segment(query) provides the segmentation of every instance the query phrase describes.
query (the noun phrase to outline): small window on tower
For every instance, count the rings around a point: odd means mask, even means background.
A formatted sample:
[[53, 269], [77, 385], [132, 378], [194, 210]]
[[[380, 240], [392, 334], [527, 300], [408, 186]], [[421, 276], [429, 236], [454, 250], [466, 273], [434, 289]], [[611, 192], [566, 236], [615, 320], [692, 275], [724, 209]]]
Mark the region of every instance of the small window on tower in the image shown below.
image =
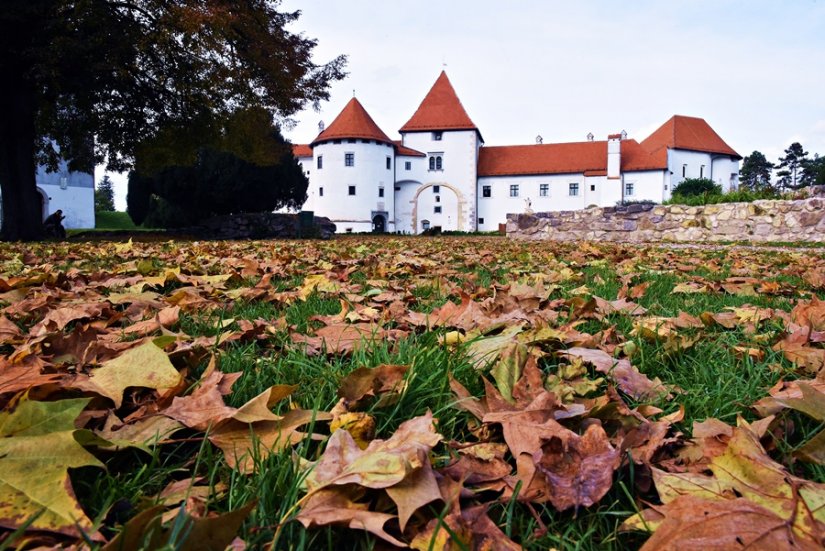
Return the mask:
[[405, 170], [407, 171], [411, 170], [411, 161], [405, 161]]
[[356, 186], [352, 185], [348, 186], [348, 195], [353, 196], [357, 195], [356, 194]]
[[378, 196], [381, 198], [385, 197], [384, 196], [384, 187], [379, 187], [378, 190]]
[[518, 197], [519, 195], [519, 185], [515, 184], [514, 185], [510, 185], [510, 197]]
[[345, 153], [345, 166], [349, 167], [353, 167], [354, 165], [354, 153]]
[[440, 203], [440, 195], [436, 195], [435, 197], [435, 201], [436, 203]]
[[432, 137], [434, 141], [441, 141], [442, 139], [442, 131], [432, 132]]
[[434, 209], [434, 213], [436, 213], [437, 214], [442, 212], [442, 207], [440, 206], [435, 206]]
[[634, 187], [635, 189], [634, 183], [630, 182], [629, 182], [625, 184], [625, 195], [628, 196], [633, 196], [634, 194]]
[[478, 218], [478, 223], [479, 225], [483, 225], [484, 223], [484, 219], [485, 218], [482, 217]]
[[590, 190], [591, 192], [596, 190], [596, 188], [595, 184], [591, 184], [590, 186]]
[[686, 177], [687, 164], [683, 164], [682, 171], [682, 176], [683, 178]]
[[701, 165], [700, 168], [700, 172], [699, 176], [700, 178], [704, 178], [704, 173], [705, 165]]
[[435, 157], [430, 157], [429, 160], [429, 170], [435, 170]]
[[440, 156], [436, 157], [436, 170], [442, 170], [443, 168], [442, 162], [442, 158], [443, 157]]
[[440, 185], [433, 185], [432, 188], [434, 194], [436, 194], [440, 193]]
[[322, 197], [324, 196], [324, 189], [323, 187], [319, 187], [319, 196]]
[[569, 186], [569, 195], [572, 196], [578, 196], [579, 192], [579, 184], [577, 183], [570, 183]]
[[489, 185], [486, 185], [482, 186], [482, 197], [486, 198], [490, 198], [491, 196], [491, 186]]
[[317, 158], [317, 169], [322, 169], [323, 167], [323, 156], [319, 155]]
[[545, 184], [540, 184], [539, 195], [541, 196], [545, 196], [545, 197], [549, 195], [549, 184], [543, 183]]
[[391, 169], [391, 157], [387, 156], [386, 159], [386, 169]]

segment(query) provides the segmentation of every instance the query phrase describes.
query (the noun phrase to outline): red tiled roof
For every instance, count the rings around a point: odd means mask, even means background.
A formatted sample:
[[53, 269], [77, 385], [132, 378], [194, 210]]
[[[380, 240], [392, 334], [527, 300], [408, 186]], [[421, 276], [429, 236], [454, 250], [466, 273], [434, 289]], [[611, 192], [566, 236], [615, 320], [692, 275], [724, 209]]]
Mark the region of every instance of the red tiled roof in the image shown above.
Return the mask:
[[[581, 142], [514, 146], [482, 147], [479, 154], [478, 176], [489, 176], [547, 174], [571, 174], [582, 173], [588, 176], [606, 176], [607, 162], [607, 141]], [[666, 153], [663, 160], [660, 155], [652, 155], [635, 140], [622, 140], [621, 146], [622, 171], [635, 171], [665, 169], [667, 165]]]
[[292, 144], [292, 153], [294, 157], [312, 157], [313, 155], [312, 150], [310, 146], [306, 144]]
[[403, 145], [402, 141], [398, 140], [392, 141], [396, 147], [396, 154], [400, 156], [411, 156], [424, 157], [427, 155], [424, 153], [416, 150]]
[[741, 159], [742, 157], [726, 143], [710, 126], [705, 120], [700, 118], [675, 115], [641, 143], [647, 150], [653, 153], [668, 149], [680, 149], [722, 154]]
[[478, 130], [467, 114], [445, 72], [443, 70], [413, 115], [401, 128], [399, 132], [451, 130]]
[[334, 139], [366, 139], [375, 140], [389, 144], [394, 142], [380, 129], [357, 99], [353, 97], [330, 125], [315, 138], [311, 145]]

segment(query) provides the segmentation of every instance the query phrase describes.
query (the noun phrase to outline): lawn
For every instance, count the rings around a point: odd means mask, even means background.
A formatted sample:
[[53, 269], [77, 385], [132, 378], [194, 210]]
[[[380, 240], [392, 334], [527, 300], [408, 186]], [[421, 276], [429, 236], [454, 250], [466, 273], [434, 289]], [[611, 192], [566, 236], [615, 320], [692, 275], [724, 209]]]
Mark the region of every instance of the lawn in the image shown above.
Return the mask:
[[700, 541], [703, 547], [818, 549], [825, 536], [825, 328], [825, 251], [726, 248], [676, 249], [610, 244], [526, 243], [491, 237], [398, 238], [356, 237], [319, 241], [0, 244], [0, 549], [79, 544], [94, 548], [256, 549], [384, 549], [407, 545], [417, 549], [665, 549]]

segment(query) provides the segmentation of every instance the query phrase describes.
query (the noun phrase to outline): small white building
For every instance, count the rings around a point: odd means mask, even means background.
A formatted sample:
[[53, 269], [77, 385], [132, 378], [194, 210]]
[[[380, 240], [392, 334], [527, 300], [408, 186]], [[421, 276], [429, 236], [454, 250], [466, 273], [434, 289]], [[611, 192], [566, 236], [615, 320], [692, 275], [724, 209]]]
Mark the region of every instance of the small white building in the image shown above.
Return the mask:
[[[94, 177], [92, 173], [69, 171], [67, 162], [61, 161], [56, 172], [48, 172], [44, 166], [38, 166], [36, 174], [36, 187], [41, 203], [41, 215], [43, 219], [58, 210], [62, 210], [64, 217], [63, 224], [66, 229], [95, 228], [94, 195]], [[0, 209], [0, 223], [2, 220], [2, 209]]]
[[330, 125], [323, 130], [310, 145], [293, 145], [293, 151], [309, 176], [308, 198], [303, 208], [330, 218], [342, 233], [376, 231], [419, 233], [431, 227], [463, 231], [489, 231], [506, 222], [506, 215], [531, 209], [535, 211], [577, 210], [592, 206], [614, 206], [618, 201], [643, 200], [661, 202], [669, 198], [673, 187], [686, 178], [710, 178], [727, 190], [737, 187], [740, 157], [703, 119], [675, 115], [641, 143], [627, 137], [625, 133], [609, 135], [606, 140], [577, 142], [506, 146], [484, 146], [483, 137], [464, 109], [444, 71], [408, 122], [400, 129], [401, 141], [391, 140], [373, 120], [354, 97]]

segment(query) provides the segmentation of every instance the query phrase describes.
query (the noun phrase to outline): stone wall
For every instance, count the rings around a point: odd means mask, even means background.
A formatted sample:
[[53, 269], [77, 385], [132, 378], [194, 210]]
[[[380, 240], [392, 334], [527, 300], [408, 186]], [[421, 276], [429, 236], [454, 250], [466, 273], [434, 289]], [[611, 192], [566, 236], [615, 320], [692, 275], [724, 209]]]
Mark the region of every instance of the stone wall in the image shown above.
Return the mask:
[[319, 237], [325, 239], [332, 237], [336, 230], [336, 225], [327, 218], [323, 217], [313, 217], [312, 225], [306, 228], [300, 228], [299, 214], [267, 213], [247, 213], [221, 216], [209, 219], [196, 227], [179, 230], [183, 233], [191, 234], [201, 238], [220, 239], [255, 239], [309, 237]]
[[733, 203], [699, 206], [634, 204], [620, 207], [590, 208], [585, 210], [520, 214], [507, 214], [507, 236], [515, 239], [538, 240], [549, 239], [561, 241], [590, 240], [636, 242], [750, 241], [757, 242], [800, 241], [825, 241], [825, 197], [814, 197], [800, 200], [762, 200], [749, 203]]

